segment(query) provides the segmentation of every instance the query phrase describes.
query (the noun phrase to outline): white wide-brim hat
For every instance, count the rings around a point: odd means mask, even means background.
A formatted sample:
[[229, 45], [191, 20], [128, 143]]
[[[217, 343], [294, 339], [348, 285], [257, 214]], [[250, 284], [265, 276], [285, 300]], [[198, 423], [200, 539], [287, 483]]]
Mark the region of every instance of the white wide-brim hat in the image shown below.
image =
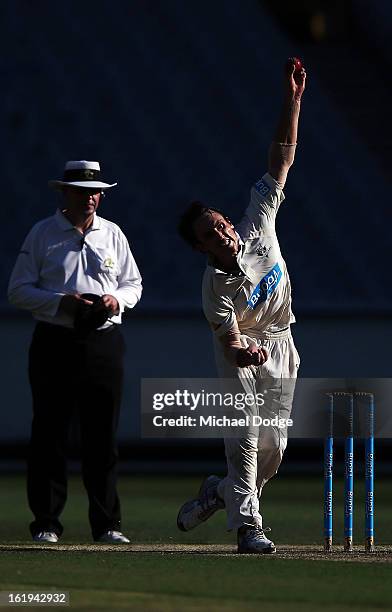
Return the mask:
[[99, 162], [82, 160], [77, 161], [68, 161], [65, 165], [63, 180], [49, 180], [49, 186], [58, 189], [60, 189], [66, 186], [94, 189], [108, 189], [117, 185], [117, 183], [109, 184], [100, 180], [100, 175], [101, 171]]

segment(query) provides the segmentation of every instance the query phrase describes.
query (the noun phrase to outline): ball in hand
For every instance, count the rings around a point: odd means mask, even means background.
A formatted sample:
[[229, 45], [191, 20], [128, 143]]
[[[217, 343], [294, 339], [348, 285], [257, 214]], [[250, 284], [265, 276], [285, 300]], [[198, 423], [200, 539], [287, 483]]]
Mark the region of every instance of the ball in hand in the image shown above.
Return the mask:
[[292, 57], [287, 60], [287, 66], [290, 70], [294, 65], [294, 71], [295, 73], [299, 73], [303, 67], [303, 64], [301, 59], [297, 57]]
[[303, 66], [302, 60], [294, 56], [293, 60], [294, 64], [294, 71], [296, 72], [300, 72]]

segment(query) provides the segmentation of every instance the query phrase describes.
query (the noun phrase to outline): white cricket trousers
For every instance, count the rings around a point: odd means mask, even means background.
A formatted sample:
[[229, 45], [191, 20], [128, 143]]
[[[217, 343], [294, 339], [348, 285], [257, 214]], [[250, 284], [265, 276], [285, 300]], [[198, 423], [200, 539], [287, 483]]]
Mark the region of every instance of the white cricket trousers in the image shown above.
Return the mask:
[[[263, 526], [259, 503], [263, 488], [267, 481], [276, 474], [282, 459], [287, 443], [288, 428], [269, 425], [261, 427], [242, 438], [228, 437], [224, 439], [227, 464], [227, 475], [219, 484], [218, 493], [225, 503], [229, 530], [236, 529], [244, 525]], [[223, 358], [221, 353], [217, 351], [217, 363], [220, 377], [237, 377], [245, 393], [262, 393], [266, 403], [258, 408], [259, 416], [264, 419], [269, 418], [290, 419], [296, 379], [300, 361], [290, 330], [277, 334], [268, 334], [268, 339], [253, 337], [241, 335], [242, 346], [248, 346], [250, 340], [268, 351], [268, 359], [264, 365], [257, 368], [232, 368]]]

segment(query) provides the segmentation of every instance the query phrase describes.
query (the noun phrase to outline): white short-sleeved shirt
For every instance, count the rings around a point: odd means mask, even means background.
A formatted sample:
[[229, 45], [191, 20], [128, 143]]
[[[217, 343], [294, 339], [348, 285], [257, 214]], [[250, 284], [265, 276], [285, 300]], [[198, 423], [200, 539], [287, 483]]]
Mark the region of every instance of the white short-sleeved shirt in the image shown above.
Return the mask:
[[117, 225], [95, 214], [92, 225], [83, 236], [58, 209], [56, 214], [37, 223], [30, 231], [25, 240], [17, 259], [9, 282], [8, 295], [10, 301], [13, 305], [31, 311], [37, 320], [69, 327], [73, 327], [73, 319], [68, 315], [58, 311], [59, 304], [63, 295], [79, 293], [110, 294], [118, 300], [120, 313], [113, 315], [103, 327], [121, 323], [121, 315], [125, 308], [131, 308], [139, 301], [142, 291], [141, 277], [125, 236]]
[[268, 173], [251, 188], [251, 199], [243, 218], [235, 228], [240, 238], [240, 248], [236, 258], [241, 273], [226, 273], [208, 264], [204, 274], [202, 287], [203, 309], [214, 333], [218, 337], [226, 333], [235, 326], [236, 320], [241, 333], [251, 337], [253, 330], [256, 337], [262, 332], [276, 332], [286, 328], [295, 320], [291, 308], [291, 287], [286, 265], [281, 253], [275, 229], [276, 214], [284, 196], [281, 186]]

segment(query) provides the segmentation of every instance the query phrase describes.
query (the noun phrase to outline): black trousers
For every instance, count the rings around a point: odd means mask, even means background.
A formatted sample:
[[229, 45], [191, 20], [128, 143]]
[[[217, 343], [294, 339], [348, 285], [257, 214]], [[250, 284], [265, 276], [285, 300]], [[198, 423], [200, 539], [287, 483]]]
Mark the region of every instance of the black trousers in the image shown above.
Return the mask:
[[107, 530], [120, 528], [120, 504], [116, 488], [116, 465], [118, 456], [115, 436], [117, 427], [121, 401], [123, 377], [123, 359], [125, 348], [123, 337], [117, 326], [106, 330], [92, 332], [84, 337], [79, 336], [72, 330], [44, 323], [38, 323], [35, 329], [29, 353], [29, 375], [33, 401], [33, 418], [29, 456], [27, 485], [29, 505], [36, 519], [29, 526], [33, 535], [45, 529], [61, 535], [63, 528], [59, 520], [60, 515], [65, 505], [67, 494], [66, 446], [72, 417], [76, 409], [80, 421], [83, 480], [89, 497], [89, 517], [93, 538], [97, 539]]

